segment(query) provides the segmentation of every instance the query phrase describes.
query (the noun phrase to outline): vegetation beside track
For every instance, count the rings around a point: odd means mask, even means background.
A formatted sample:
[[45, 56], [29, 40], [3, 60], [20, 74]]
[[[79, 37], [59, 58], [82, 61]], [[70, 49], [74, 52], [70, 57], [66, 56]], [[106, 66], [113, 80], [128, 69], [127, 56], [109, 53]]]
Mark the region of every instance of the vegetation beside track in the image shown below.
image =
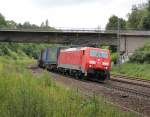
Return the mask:
[[18, 59], [19, 60], [14, 61], [13, 59], [9, 59], [2, 57], [0, 57], [0, 105], [1, 103], [0, 109], [0, 113], [1, 117], [34, 117], [32, 116], [39, 117], [63, 117], [61, 116], [68, 117], [82, 117], [86, 116], [86, 117], [90, 116], [101, 117], [133, 117], [134, 115], [130, 113], [122, 113], [122, 112], [106, 103], [107, 102], [103, 99], [99, 99], [95, 96], [91, 97], [85, 97], [80, 94], [77, 90], [66, 89], [66, 88], [52, 81], [48, 72], [45, 72], [37, 75], [33, 74], [30, 70], [26, 69], [26, 65], [34, 61], [32, 60], [27, 59], [23, 61]]
[[150, 80], [150, 43], [148, 43], [143, 46], [145, 47], [140, 48], [137, 50], [135, 52], [130, 58], [130, 61], [124, 64], [120, 65], [113, 66], [113, 67], [111, 71], [111, 73], [115, 74], [124, 75], [130, 76], [137, 77], [144, 79]]
[[138, 77], [142, 79], [150, 80], [150, 64], [143, 64], [129, 63], [125, 63], [125, 64], [114, 66], [111, 71], [112, 74], [123, 75], [131, 76], [134, 77]]
[[15, 43], [11, 42], [7, 43], [8, 42], [2, 42], [4, 43], [0, 43], [0, 56], [8, 56], [6, 57], [11, 58], [15, 60], [20, 59], [32, 58], [37, 59], [39, 55], [40, 50], [47, 47], [53, 47], [55, 46], [56, 47], [60, 45], [43, 44], [26, 43]]

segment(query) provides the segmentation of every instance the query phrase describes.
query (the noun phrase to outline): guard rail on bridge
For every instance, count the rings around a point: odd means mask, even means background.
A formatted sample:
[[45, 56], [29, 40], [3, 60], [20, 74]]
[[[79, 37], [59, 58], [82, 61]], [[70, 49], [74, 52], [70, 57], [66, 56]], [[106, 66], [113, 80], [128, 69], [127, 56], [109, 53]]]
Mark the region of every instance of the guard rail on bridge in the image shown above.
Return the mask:
[[[116, 34], [119, 32], [116, 30], [107, 30], [95, 28], [57, 28], [53, 29], [47, 28], [39, 29], [41, 28], [37, 29], [39, 28], [33, 29], [23, 29], [19, 28], [15, 29], [9, 28], [0, 28], [0, 32], [4, 31], [7, 32], [7, 31], [10, 32], [8, 31], [15, 32], [51, 32], [66, 33], [93, 33], [108, 34]], [[132, 35], [137, 36], [135, 35], [140, 36], [150, 36], [150, 31], [133, 30], [121, 30], [119, 31], [120, 33], [118, 34], [123, 35]]]

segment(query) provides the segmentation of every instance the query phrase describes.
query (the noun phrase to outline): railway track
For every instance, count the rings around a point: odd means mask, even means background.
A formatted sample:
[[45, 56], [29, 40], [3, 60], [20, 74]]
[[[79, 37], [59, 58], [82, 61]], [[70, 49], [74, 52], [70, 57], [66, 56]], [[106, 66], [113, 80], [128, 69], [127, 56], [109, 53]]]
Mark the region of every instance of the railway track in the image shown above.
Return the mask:
[[[100, 82], [96, 80], [91, 80], [97, 83], [102, 83], [100, 84], [107, 88], [112, 89], [113, 89], [124, 92], [129, 94], [129, 93], [136, 96], [139, 96], [146, 99], [150, 100], [150, 92], [142, 91], [137, 90], [139, 89], [133, 89], [126, 87], [125, 87], [121, 85], [120, 86], [112, 84], [111, 81], [116, 82], [122, 83], [125, 84], [129, 85], [127, 84], [139, 86], [145, 88], [150, 88], [150, 82], [148, 85], [148, 82], [146, 86], [146, 84], [144, 84], [143, 85], [143, 81], [142, 79], [142, 83], [141, 80], [137, 80], [140, 81], [141, 83], [138, 83], [134, 81], [134, 79], [131, 80], [133, 81], [126, 81], [128, 80], [127, 77], [125, 81], [122, 77], [122, 79], [116, 78], [111, 78], [110, 82], [107, 82], [107, 81], [104, 83]], [[144, 83], [147, 81], [145, 80], [144, 80]]]
[[[114, 89], [116, 91], [122, 91], [121, 96], [122, 95], [122, 97], [122, 98], [126, 98], [126, 93], [125, 95], [123, 94], [123, 96], [122, 93], [124, 93], [123, 92], [127, 93], [131, 93], [130, 94], [135, 96], [136, 94], [136, 97], [139, 101], [139, 99], [149, 100], [150, 98], [150, 93], [140, 92], [139, 92], [136, 90], [134, 90], [132, 89], [119, 86], [113, 85], [112, 84], [107, 82], [103, 83], [96, 80], [91, 80], [93, 81], [89, 80], [77, 79], [71, 76], [70, 76], [59, 74], [53, 72], [51, 73], [56, 74], [64, 77], [67, 78], [73, 79], [79, 81], [86, 83], [90, 85], [92, 84], [96, 86], [94, 87], [102, 86], [108, 89]], [[113, 103], [109, 102], [107, 102], [115, 106], [117, 106], [121, 108], [130, 112], [136, 113], [138, 115], [142, 117], [148, 117], [141, 113], [136, 110], [128, 108], [122, 105], [117, 105]], [[143, 97], [138, 99], [138, 96]], [[127, 96], [127, 101], [128, 99], [128, 94]]]
[[125, 79], [134, 80], [143, 82], [147, 82], [150, 83], [150, 80], [144, 80], [143, 78], [130, 76], [125, 75], [121, 75], [111, 74], [112, 77], [124, 78]]
[[[142, 97], [146, 99], [150, 100], [150, 93], [145, 91], [140, 91], [137, 89], [130, 89], [132, 88], [125, 87], [121, 85], [120, 86], [116, 85], [115, 84], [115, 83], [112, 84], [111, 82], [113, 81], [114, 82], [118, 82], [122, 84], [133, 85], [139, 86], [145, 88], [149, 88], [149, 92], [150, 90], [150, 83], [144, 84], [143, 83], [143, 79], [142, 81], [137, 79], [138, 83], [135, 81], [133, 80], [135, 79], [130, 80], [129, 78], [124, 79], [122, 76], [122, 78], [118, 77], [120, 78], [116, 77], [118, 78], [111, 78], [110, 82], [108, 81], [109, 82], [105, 81], [107, 82], [96, 81], [98, 80], [94, 80], [88, 79], [90, 80], [85, 80], [84, 79], [84, 83], [85, 81], [88, 82], [94, 81], [96, 84], [101, 85], [107, 88], [112, 89], [119, 91], [121, 91], [129, 94], [129, 93], [133, 95]], [[74, 78], [73, 76], [63, 75], [64, 76], [70, 78]], [[82, 79], [77, 79], [82, 81], [83, 81]], [[146, 80], [144, 80], [144, 83], [146, 83]], [[63, 74], [58, 74], [61, 75]], [[128, 81], [129, 80], [131, 81]], [[139, 83], [140, 82], [142, 83]], [[102, 84], [99, 84], [100, 83]]]
[[[146, 90], [140, 91], [135, 88], [136, 89], [129, 89], [131, 88], [130, 86], [136, 85], [132, 83], [118, 81], [114, 80], [107, 81], [103, 83], [102, 82], [94, 81], [94, 82], [90, 80], [77, 79], [71, 76], [59, 74], [55, 72], [52, 72], [52, 75], [56, 81], [63, 83], [71, 87], [76, 87], [76, 88], [81, 90], [82, 91], [86, 94], [92, 95], [93, 93], [98, 95], [101, 94], [105, 96], [110, 98], [112, 100], [114, 107], [117, 104], [118, 107], [123, 109], [124, 110], [135, 113], [140, 116], [145, 117], [149, 117], [150, 113], [149, 109], [150, 101], [150, 94], [147, 92], [143, 92]], [[36, 70], [38, 67], [32, 67], [33, 72], [38, 72], [40, 71]], [[124, 84], [124, 86], [120, 85], [118, 87], [118, 84]], [[142, 87], [144, 86], [139, 86], [138, 83], [136, 86]], [[150, 88], [147, 88], [149, 91], [150, 93]], [[115, 78], [119, 79], [118, 77]], [[146, 88], [145, 86], [144, 88]]]
[[[132, 89], [119, 86], [113, 85], [112, 84], [107, 82], [103, 83], [96, 80], [92, 80], [92, 83], [91, 80], [87, 80], [77, 79], [75, 80], [79, 80], [83, 82], [83, 81], [89, 84], [95, 84], [96, 88], [98, 85], [105, 87], [105, 88], [114, 89], [115, 91], [118, 90], [116, 91], [121, 91], [127, 93], [129, 93], [133, 95], [136, 95], [136, 97], [140, 96], [141, 98], [141, 95], [143, 99], [143, 96], [145, 100], [150, 99], [150, 92], [149, 94], [144, 92], [139, 92], [136, 90], [134, 90]], [[121, 105], [119, 106], [117, 105], [119, 107], [124, 109], [130, 112], [136, 113], [138, 115], [144, 117], [149, 117], [144, 115], [143, 114], [138, 112], [138, 111], [133, 110], [129, 108], [127, 108]], [[73, 78], [74, 80], [74, 77], [63, 75], [59, 74], [59, 75], [69, 78]], [[115, 105], [117, 104], [109, 103], [111, 104], [117, 106]], [[125, 97], [126, 97], [126, 95], [122, 95]]]
[[145, 87], [150, 88], [150, 80], [147, 80], [141, 79], [137, 77], [131, 77], [123, 75], [116, 75], [112, 74], [111, 77], [111, 79], [109, 80], [113, 81], [122, 82], [135, 85]]
[[[101, 85], [102, 85], [107, 88], [116, 90], [121, 91], [123, 92], [133, 94], [131, 95], [141, 96], [147, 99], [150, 99], [150, 93], [145, 91], [140, 91], [136, 89], [128, 88], [128, 86], [116, 85], [118, 81], [121, 84], [128, 85], [130, 84], [131, 88], [133, 84], [134, 85], [139, 86], [145, 88], [149, 88], [149, 92], [150, 90], [150, 82], [145, 80], [143, 80], [133, 77], [131, 78], [130, 76], [130, 78], [126, 76], [118, 75], [111, 75], [111, 77], [110, 81], [107, 82], [107, 81], [103, 83], [96, 80], [91, 80], [91, 79], [87, 81], [86, 79], [86, 82], [89, 82], [94, 81], [96, 84]], [[58, 74], [60, 75], [70, 78], [74, 78], [75, 77], [66, 75], [62, 74]], [[77, 79], [79, 80], [83, 81], [83, 79]], [[59, 73], [57, 73], [53, 72], [53, 73], [57, 74]], [[111, 82], [116, 82], [116, 84], [114, 83]], [[76, 79], [78, 78], [75, 78]], [[84, 81], [85, 83], [85, 80]], [[99, 84], [100, 83], [102, 84]]]
[[109, 83], [109, 85], [107, 84], [108, 85], [104, 85], [104, 87], [117, 90], [119, 91], [123, 91], [123, 92], [132, 94], [133, 95], [140, 96], [141, 98], [141, 96], [149, 100], [150, 100], [150, 93], [146, 92], [142, 92], [135, 89], [133, 89], [125, 87], [114, 85], [113, 85]]
[[[141, 96], [145, 98], [150, 99], [150, 93], [148, 92], [150, 92], [150, 81], [137, 78], [138, 77], [130, 77], [122, 75], [111, 75], [111, 76], [110, 83], [109, 83], [106, 85], [104, 85], [105, 87], [110, 88], [121, 91], [133, 94], [137, 96]], [[132, 85], [137, 86], [142, 88], [146, 88], [149, 89], [149, 91], [144, 91], [139, 90], [135, 88], [136, 89], [131, 88], [127, 88], [130, 86], [125, 87], [121, 85], [122, 84], [126, 84], [131, 86], [132, 88]], [[115, 83], [114, 83], [112, 84], [111, 82], [115, 82], [117, 83], [118, 82], [121, 84], [119, 85], [115, 85]]]

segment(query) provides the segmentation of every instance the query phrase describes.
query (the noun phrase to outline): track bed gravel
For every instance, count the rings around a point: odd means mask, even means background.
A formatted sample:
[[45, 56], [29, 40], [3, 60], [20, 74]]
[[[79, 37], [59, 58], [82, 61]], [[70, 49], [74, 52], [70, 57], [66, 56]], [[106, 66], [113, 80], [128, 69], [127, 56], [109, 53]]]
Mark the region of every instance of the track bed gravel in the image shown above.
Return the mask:
[[[106, 87], [104, 86], [110, 83], [114, 83], [113, 84], [116, 82], [112, 82], [110, 81], [105, 83], [101, 83], [93, 82], [85, 80], [79, 80], [71, 78], [66, 77], [58, 74], [52, 73], [49, 74], [52, 76], [53, 80], [66, 86], [69, 88], [77, 89], [83, 93], [84, 94], [89, 96], [95, 94], [95, 95], [104, 97], [109, 102], [112, 104], [115, 104], [113, 105], [118, 106], [122, 109], [126, 111], [133, 111], [141, 113], [141, 117], [143, 115], [145, 115], [145, 117], [150, 117], [150, 99], [141, 97], [139, 96], [133, 95], [127, 92], [117, 90]], [[33, 70], [31, 71], [36, 74], [43, 72], [43, 70], [35, 66], [32, 65], [28, 67]], [[139, 88], [136, 90], [146, 91], [150, 91], [150, 89], [141, 89], [141, 87], [137, 87], [133, 85], [132, 86], [128, 84], [129, 85], [124, 85], [124, 87], [134, 88], [132, 89]], [[117, 83], [116, 85], [123, 85], [118, 83]]]

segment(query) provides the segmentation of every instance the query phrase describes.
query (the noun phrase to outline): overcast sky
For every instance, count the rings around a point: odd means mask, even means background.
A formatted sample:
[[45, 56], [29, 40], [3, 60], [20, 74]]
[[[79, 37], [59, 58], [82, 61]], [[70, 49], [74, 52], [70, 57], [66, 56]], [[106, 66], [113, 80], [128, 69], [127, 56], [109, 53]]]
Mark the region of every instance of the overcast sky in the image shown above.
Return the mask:
[[148, 0], [0, 0], [0, 13], [1, 13], [5, 16], [6, 20], [13, 20], [17, 22], [18, 23], [22, 23], [26, 21], [30, 21], [32, 23], [39, 25], [44, 21], [47, 19], [49, 20], [49, 25], [55, 27], [62, 27], [83, 28], [95, 28], [99, 26], [99, 27], [104, 28], [109, 18], [113, 14], [126, 19], [127, 17], [127, 13], [131, 12], [132, 5], [135, 4], [139, 4], [144, 3]]

